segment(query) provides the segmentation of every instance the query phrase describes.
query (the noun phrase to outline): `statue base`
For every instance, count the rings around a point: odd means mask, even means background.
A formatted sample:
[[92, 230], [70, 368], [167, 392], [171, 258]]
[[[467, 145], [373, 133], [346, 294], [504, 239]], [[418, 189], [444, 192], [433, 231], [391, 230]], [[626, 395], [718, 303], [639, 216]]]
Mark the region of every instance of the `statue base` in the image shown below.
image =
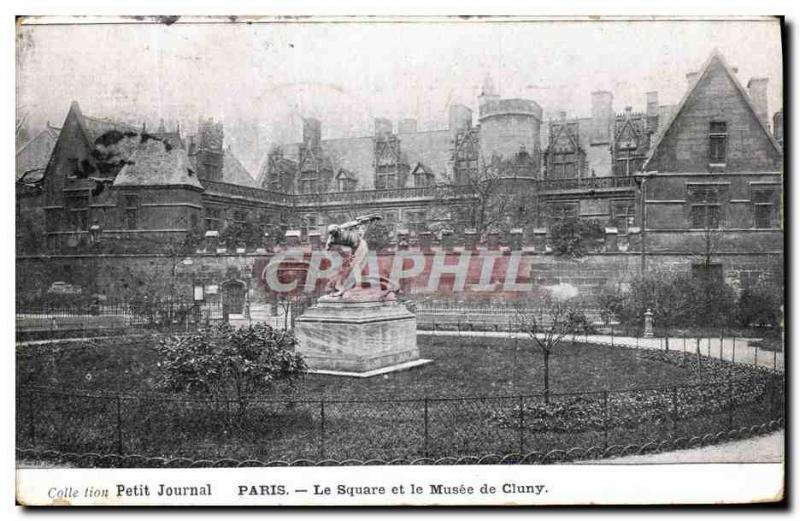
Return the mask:
[[378, 375], [419, 366], [429, 362], [420, 358], [416, 342], [416, 317], [403, 304], [393, 300], [364, 300], [352, 298], [323, 297], [295, 321], [295, 328], [298, 342], [297, 353], [303, 356], [310, 372], [315, 373], [362, 377]]

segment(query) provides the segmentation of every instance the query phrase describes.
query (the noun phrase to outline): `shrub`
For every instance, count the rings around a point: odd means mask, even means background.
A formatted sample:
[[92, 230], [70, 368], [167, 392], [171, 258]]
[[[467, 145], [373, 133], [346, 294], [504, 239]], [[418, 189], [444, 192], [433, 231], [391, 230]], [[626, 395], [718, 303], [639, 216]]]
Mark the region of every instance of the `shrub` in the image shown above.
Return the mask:
[[265, 228], [253, 222], [248, 221], [246, 222], [237, 222], [226, 226], [220, 234], [219, 238], [221, 242], [231, 249], [239, 247], [252, 248], [262, 247]]
[[653, 271], [634, 277], [630, 282], [628, 290], [624, 290], [621, 284], [605, 287], [596, 298], [604, 320], [614, 315], [625, 325], [640, 325], [644, 313], [649, 309], [653, 312], [655, 328], [672, 328], [678, 326], [718, 327], [733, 324], [736, 313], [736, 296], [734, 290], [722, 280], [711, 277], [693, 276], [685, 272]]
[[191, 394], [207, 395], [217, 401], [236, 401], [239, 414], [243, 414], [252, 398], [269, 390], [274, 383], [281, 380], [293, 381], [306, 367], [302, 357], [290, 351], [296, 346], [296, 339], [291, 331], [277, 330], [261, 323], [237, 329], [225, 323], [200, 330], [197, 334], [167, 338], [156, 346], [160, 358], [161, 378], [157, 385], [170, 391]]
[[683, 297], [685, 302], [684, 307], [687, 313], [686, 321], [689, 325], [709, 327], [715, 327], [731, 325], [735, 322], [736, 296], [734, 290], [722, 280], [717, 278], [695, 277], [686, 289], [686, 293]]
[[553, 224], [550, 230], [550, 240], [555, 254], [568, 257], [575, 258], [583, 257], [587, 253], [600, 241], [604, 233], [602, 227], [595, 221], [582, 220], [576, 217], [572, 217], [560, 220]]
[[756, 326], [779, 327], [782, 315], [781, 308], [783, 301], [783, 289], [765, 284], [746, 288], [742, 291], [736, 306], [736, 320], [742, 327]]

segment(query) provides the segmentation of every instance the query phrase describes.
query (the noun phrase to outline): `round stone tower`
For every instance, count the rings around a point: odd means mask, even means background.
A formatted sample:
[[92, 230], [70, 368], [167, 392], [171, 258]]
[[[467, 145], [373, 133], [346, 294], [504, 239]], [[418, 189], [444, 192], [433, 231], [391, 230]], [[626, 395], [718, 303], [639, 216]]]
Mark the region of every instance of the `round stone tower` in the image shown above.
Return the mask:
[[[502, 99], [482, 96], [479, 113], [481, 153], [484, 161], [489, 164], [494, 156], [504, 159], [511, 159], [523, 149], [537, 158], [540, 148], [540, 130], [542, 118], [542, 109], [534, 100], [520, 99]], [[537, 178], [539, 174], [539, 167], [537, 162], [534, 174]]]

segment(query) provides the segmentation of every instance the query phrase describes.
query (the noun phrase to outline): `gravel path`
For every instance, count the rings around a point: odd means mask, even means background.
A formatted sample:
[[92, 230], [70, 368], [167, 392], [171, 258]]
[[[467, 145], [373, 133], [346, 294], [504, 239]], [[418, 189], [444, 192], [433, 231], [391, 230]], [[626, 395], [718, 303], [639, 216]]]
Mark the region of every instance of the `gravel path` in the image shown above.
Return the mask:
[[[752, 365], [780, 371], [784, 370], [784, 360], [782, 352], [767, 351], [758, 347], [759, 339], [751, 338], [740, 338], [725, 337], [721, 343], [719, 337], [703, 338], [675, 337], [669, 339], [668, 346], [670, 351], [683, 352], [690, 354], [695, 354], [699, 351], [701, 355], [731, 361], [740, 364]], [[632, 348], [664, 350], [667, 344], [664, 338], [647, 338], [625, 337], [605, 335], [579, 335], [575, 336], [576, 341], [584, 342], [590, 344], [623, 346]], [[518, 332], [448, 331], [434, 330], [420, 330], [417, 335], [448, 336], [464, 336], [506, 338], [527, 338], [527, 334]], [[567, 336], [565, 340], [571, 340], [572, 336]]]
[[600, 460], [578, 462], [578, 464], [663, 464], [686, 463], [780, 463], [784, 461], [784, 431], [780, 430], [769, 434], [748, 439], [723, 443], [718, 445], [647, 455], [636, 455]]

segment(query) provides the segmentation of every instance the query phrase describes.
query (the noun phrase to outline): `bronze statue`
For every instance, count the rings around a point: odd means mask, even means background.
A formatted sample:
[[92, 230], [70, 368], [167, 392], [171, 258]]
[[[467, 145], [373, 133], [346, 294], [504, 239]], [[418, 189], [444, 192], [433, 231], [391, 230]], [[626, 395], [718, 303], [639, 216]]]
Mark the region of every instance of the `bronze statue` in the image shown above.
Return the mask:
[[361, 273], [364, 267], [368, 250], [367, 242], [364, 237], [370, 224], [381, 219], [380, 215], [367, 215], [357, 217], [353, 220], [342, 224], [333, 224], [328, 227], [328, 234], [325, 249], [329, 250], [332, 246], [344, 246], [351, 249], [350, 255], [343, 260], [343, 264], [338, 276], [331, 280], [332, 291], [330, 297], [342, 297], [348, 289], [361, 289]]

